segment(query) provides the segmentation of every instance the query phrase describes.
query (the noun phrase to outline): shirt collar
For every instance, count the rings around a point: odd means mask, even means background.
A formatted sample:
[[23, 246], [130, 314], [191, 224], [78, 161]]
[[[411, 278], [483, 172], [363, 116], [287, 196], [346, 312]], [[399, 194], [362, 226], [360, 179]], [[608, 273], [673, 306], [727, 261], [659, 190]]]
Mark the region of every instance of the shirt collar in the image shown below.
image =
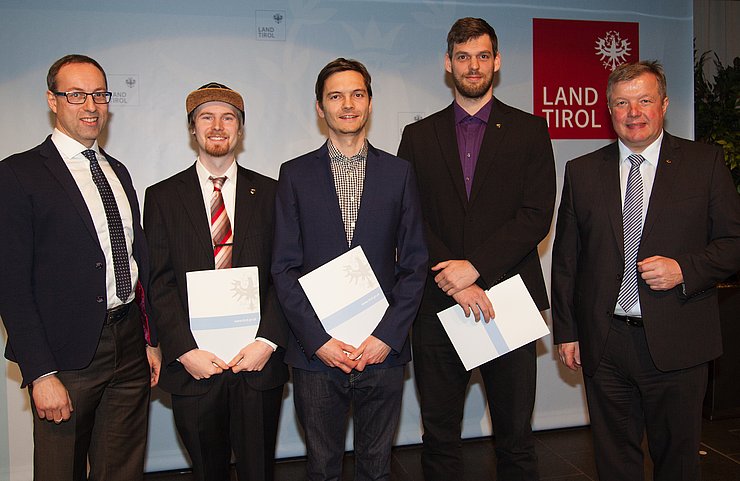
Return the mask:
[[[63, 158], [70, 159], [80, 154], [88, 148], [59, 130], [55, 128], [51, 136], [53, 143], [63, 157]], [[100, 152], [97, 139], [89, 149], [95, 151], [99, 158], [104, 158]]]
[[476, 118], [481, 121], [487, 124], [492, 110], [493, 101], [493, 97], [472, 116], [465, 111], [457, 102], [458, 101], [453, 101], [455, 120], [456, 125], [460, 123], [464, 120], [469, 117]]
[[334, 162], [348, 162], [365, 161], [367, 157], [368, 149], [368, 142], [366, 138], [363, 145], [359, 151], [355, 154], [350, 157], [348, 157], [343, 154], [335, 147], [330, 139], [328, 139], [327, 144], [330, 160]]
[[[652, 165], [653, 167], [657, 167], [658, 163], [663, 136], [664, 131], [661, 131], [660, 136], [640, 153], [645, 159], [645, 161]], [[620, 163], [626, 162], [629, 163], [628, 157], [634, 153], [619, 139], [618, 142]]]
[[227, 177], [226, 183], [230, 181], [236, 183], [237, 165], [236, 158], [223, 175], [217, 176], [209, 172], [203, 163], [197, 157], [196, 162], [196, 170], [201, 186], [207, 186], [212, 188], [213, 184], [208, 177], [219, 177], [223, 176]]

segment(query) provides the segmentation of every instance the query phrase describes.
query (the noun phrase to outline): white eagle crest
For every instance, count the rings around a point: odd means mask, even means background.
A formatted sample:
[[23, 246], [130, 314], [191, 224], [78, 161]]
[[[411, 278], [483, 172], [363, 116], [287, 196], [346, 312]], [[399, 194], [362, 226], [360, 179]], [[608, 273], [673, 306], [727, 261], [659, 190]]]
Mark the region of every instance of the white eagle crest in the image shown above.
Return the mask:
[[626, 62], [626, 57], [630, 55], [631, 48], [629, 40], [621, 38], [618, 31], [607, 31], [603, 38], [597, 38], [595, 49], [597, 54], [600, 55], [600, 60], [603, 66], [613, 71], [620, 65]]
[[369, 264], [362, 262], [360, 258], [356, 257], [353, 259], [355, 266], [347, 265], [342, 266], [346, 276], [352, 284], [357, 284], [364, 281], [368, 287], [371, 285], [372, 271]]
[[238, 303], [248, 303], [251, 309], [255, 307], [259, 292], [258, 288], [255, 286], [252, 278], [249, 278], [241, 280], [233, 280], [231, 284], [232, 285], [231, 290], [233, 293], [232, 297], [236, 298]]

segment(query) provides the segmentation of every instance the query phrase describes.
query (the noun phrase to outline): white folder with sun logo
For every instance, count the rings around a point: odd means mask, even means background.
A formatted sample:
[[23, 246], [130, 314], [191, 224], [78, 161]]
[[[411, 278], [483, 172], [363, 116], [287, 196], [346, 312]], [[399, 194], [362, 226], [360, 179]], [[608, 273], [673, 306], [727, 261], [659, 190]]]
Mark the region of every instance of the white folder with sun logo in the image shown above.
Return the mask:
[[247, 267], [189, 272], [186, 274], [190, 323], [191, 330], [200, 349], [210, 351], [227, 363], [245, 346], [254, 341], [260, 323], [260, 304], [258, 267]]
[[357, 348], [375, 330], [389, 305], [380, 285], [361, 247], [357, 246], [298, 279], [313, 308], [327, 333], [333, 337]]

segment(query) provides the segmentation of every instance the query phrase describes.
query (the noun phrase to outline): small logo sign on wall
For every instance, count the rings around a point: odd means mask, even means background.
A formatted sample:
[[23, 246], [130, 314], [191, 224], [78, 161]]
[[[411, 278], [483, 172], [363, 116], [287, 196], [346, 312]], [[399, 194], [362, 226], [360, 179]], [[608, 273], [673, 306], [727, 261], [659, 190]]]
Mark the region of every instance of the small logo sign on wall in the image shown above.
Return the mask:
[[256, 30], [256, 36], [257, 40], [266, 41], [285, 41], [286, 37], [286, 12], [283, 10], [258, 10], [255, 12]]
[[534, 18], [533, 23], [533, 95], [534, 113], [547, 119], [551, 139], [616, 139], [608, 112], [606, 96], [606, 87], [609, 74], [621, 64], [639, 61], [639, 24], [634, 22], [616, 22], [546, 19]]
[[423, 112], [398, 112], [399, 139], [402, 135], [404, 128], [408, 125], [423, 119], [427, 115]]
[[107, 77], [109, 90], [112, 94], [110, 104], [113, 106], [135, 106], [139, 105], [139, 79], [138, 74], [109, 74]]

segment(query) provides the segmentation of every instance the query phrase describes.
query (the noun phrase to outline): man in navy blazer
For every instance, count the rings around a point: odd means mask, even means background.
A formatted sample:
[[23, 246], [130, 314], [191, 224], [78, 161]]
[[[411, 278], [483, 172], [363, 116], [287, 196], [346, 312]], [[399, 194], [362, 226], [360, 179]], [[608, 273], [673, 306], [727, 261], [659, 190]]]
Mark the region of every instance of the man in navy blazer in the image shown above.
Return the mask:
[[702, 404], [707, 385], [707, 363], [721, 354], [722, 349], [716, 284], [740, 269], [740, 198], [732, 183], [720, 148], [674, 137], [662, 129], [668, 101], [664, 71], [657, 62], [646, 61], [620, 66], [610, 74], [607, 87], [607, 100], [618, 141], [567, 163], [553, 251], [552, 276], [553, 334], [562, 362], [571, 370], [583, 369], [598, 475], [602, 481], [628, 481], [644, 479], [642, 440], [646, 433], [656, 481], [684, 481], [700, 479], [699, 452]]
[[91, 480], [142, 480], [146, 439], [150, 386], [157, 384], [160, 358], [153, 326], [149, 326], [143, 309], [149, 269], [146, 244], [140, 224], [138, 200], [126, 168], [98, 147], [97, 139], [105, 126], [110, 98], [104, 71], [94, 59], [80, 55], [68, 55], [55, 62], [48, 72], [47, 102], [55, 117], [55, 130], [40, 146], [0, 161], [0, 313], [9, 335], [5, 356], [19, 365], [34, 411], [34, 480], [86, 480], [89, 461]]
[[[316, 111], [328, 126], [329, 140], [319, 149], [285, 163], [281, 167], [278, 185], [272, 271], [279, 298], [292, 332], [285, 359], [292, 367], [296, 413], [304, 430], [307, 449], [307, 477], [310, 481], [340, 479], [348, 412], [352, 405], [354, 417], [355, 480], [387, 479], [390, 474], [390, 449], [400, 413], [405, 364], [410, 360], [408, 333], [419, 305], [425, 280], [427, 256], [416, 184], [410, 164], [370, 145], [366, 138], [366, 126], [372, 107], [371, 78], [364, 66], [357, 61], [340, 58], [329, 63], [319, 74], [316, 84]], [[299, 284], [299, 278], [356, 246], [361, 246], [390, 304], [374, 332], [357, 347], [328, 335]]]

